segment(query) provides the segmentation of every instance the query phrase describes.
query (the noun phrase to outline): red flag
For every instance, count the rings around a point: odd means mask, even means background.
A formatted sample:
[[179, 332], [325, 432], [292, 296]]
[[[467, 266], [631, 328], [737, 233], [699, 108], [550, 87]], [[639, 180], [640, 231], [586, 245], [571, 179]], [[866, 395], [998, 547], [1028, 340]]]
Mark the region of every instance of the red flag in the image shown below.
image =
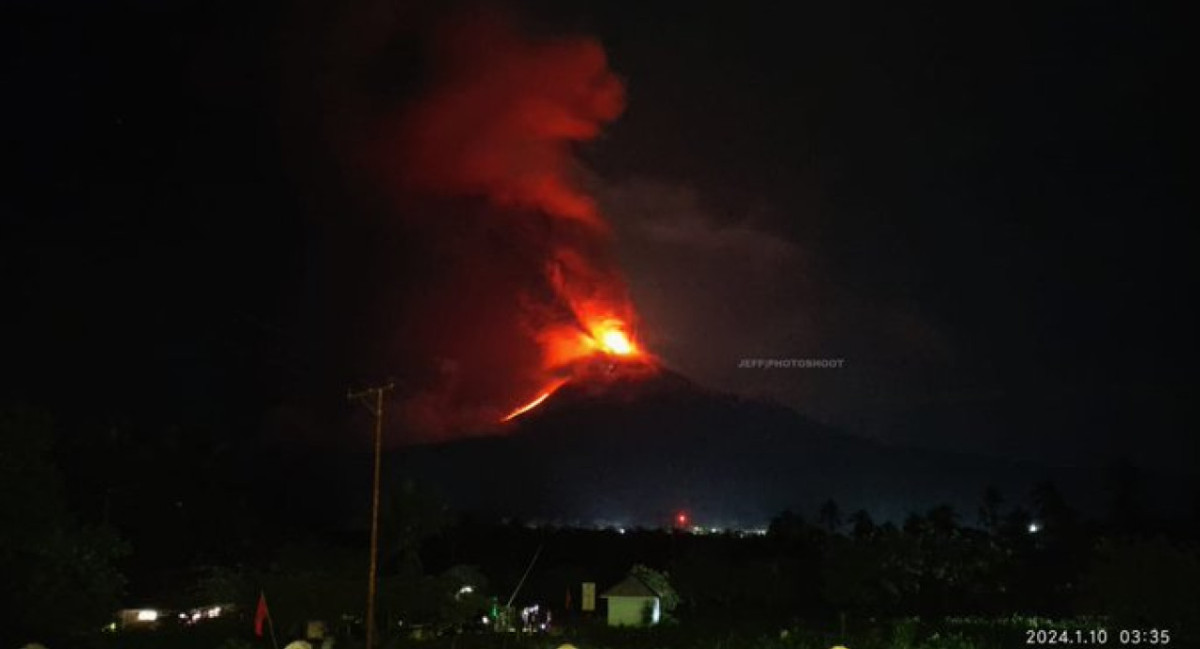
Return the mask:
[[254, 622], [255, 635], [262, 638], [263, 632], [263, 621], [269, 619], [269, 614], [264, 593], [260, 591], [260, 597], [258, 601]]

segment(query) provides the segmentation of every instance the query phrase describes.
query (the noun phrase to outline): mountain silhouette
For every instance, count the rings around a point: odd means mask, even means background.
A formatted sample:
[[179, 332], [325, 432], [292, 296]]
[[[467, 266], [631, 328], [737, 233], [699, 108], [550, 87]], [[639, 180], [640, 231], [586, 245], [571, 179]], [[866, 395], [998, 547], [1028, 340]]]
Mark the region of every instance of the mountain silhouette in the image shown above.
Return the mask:
[[786, 508], [809, 513], [832, 497], [846, 513], [863, 507], [880, 519], [901, 520], [907, 513], [946, 503], [956, 507], [965, 522], [973, 522], [982, 489], [991, 484], [1010, 494], [1023, 495], [1038, 480], [1053, 477], [1065, 491], [1087, 488], [1088, 476], [1006, 460], [924, 449], [896, 447], [848, 434], [806, 418], [795, 410], [773, 403], [711, 391], [668, 369], [652, 375], [632, 375], [565, 385], [537, 408], [514, 420], [505, 435], [471, 438], [392, 451], [387, 459], [388, 475], [409, 477], [432, 487], [455, 508], [567, 524], [594, 524], [602, 521], [621, 526], [657, 526], [669, 524], [676, 512], [685, 511], [697, 525], [755, 527]]

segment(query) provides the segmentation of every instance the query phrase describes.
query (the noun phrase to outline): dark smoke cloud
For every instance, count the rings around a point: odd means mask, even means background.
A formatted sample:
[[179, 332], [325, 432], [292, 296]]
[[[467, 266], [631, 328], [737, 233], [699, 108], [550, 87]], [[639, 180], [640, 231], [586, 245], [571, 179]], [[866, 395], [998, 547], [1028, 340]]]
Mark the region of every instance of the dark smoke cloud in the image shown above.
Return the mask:
[[[918, 365], [928, 377], [952, 367], [957, 352], [940, 325], [911, 305], [866, 298], [833, 277], [818, 250], [781, 234], [779, 210], [768, 204], [746, 205], [725, 214], [712, 206], [720, 203], [688, 184], [640, 178], [602, 183], [597, 192], [606, 213], [612, 214], [624, 263], [652, 346], [667, 365], [706, 385], [733, 393], [772, 399], [792, 406], [809, 416], [857, 431], [867, 406], [877, 410], [893, 402], [907, 403], [934, 398], [930, 386], [910, 380], [909, 373]], [[750, 358], [844, 358], [848, 365], [837, 371], [750, 371], [739, 368], [739, 360]]]

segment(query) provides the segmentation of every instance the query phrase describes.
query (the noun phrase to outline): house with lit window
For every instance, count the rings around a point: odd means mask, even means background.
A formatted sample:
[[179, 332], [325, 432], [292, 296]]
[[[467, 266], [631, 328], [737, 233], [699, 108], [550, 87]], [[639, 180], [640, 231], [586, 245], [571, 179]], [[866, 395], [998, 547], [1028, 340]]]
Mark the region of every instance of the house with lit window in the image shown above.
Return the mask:
[[632, 574], [600, 595], [607, 603], [607, 625], [612, 626], [628, 626], [635, 627], [650, 626], [658, 623], [661, 615], [661, 597], [639, 578]]

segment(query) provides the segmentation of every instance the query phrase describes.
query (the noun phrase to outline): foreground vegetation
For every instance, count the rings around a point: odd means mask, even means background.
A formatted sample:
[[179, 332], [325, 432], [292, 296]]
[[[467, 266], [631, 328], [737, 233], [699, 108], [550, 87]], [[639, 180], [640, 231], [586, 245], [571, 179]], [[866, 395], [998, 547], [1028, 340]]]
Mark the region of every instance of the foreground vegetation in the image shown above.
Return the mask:
[[[542, 527], [454, 515], [416, 485], [404, 481], [391, 487], [383, 512], [378, 619], [388, 646], [541, 648], [570, 643], [580, 647], [729, 649], [736, 647], [1010, 647], [1025, 643], [1025, 628], [1168, 628], [1175, 646], [1198, 644], [1200, 563], [1194, 524], [1166, 527], [1140, 518], [1141, 506], [1125, 493], [1107, 519], [1086, 519], [1063, 501], [1052, 483], [1039, 484], [1027, 497], [1008, 504], [993, 489], [981, 495], [979, 511], [967, 516], [944, 506], [913, 514], [899, 524], [875, 521], [862, 510], [843, 518], [836, 503], [828, 502], [810, 518], [791, 511], [775, 516], [766, 535], [695, 534], [682, 530], [591, 530]], [[296, 527], [271, 537], [230, 508], [194, 513], [175, 528], [156, 522], [154, 544], [141, 535], [131, 543], [120, 538], [131, 526], [106, 524], [109, 510], [96, 522], [76, 514], [53, 455], [49, 422], [26, 413], [5, 412], [0, 425], [0, 572], [8, 580], [1, 600], [10, 623], [0, 629], [0, 647], [38, 640], [52, 647], [265, 647], [270, 640], [251, 635], [258, 593], [267, 593], [280, 647], [300, 636], [306, 620], [331, 620], [341, 648], [361, 642], [365, 544], [361, 532], [342, 537]], [[602, 592], [642, 563], [664, 598], [665, 624], [643, 631], [609, 629], [579, 611], [579, 584], [594, 581]], [[145, 633], [100, 633], [120, 605], [151, 605], [168, 610], [231, 603], [230, 615], [194, 627]], [[517, 606], [538, 602], [555, 613], [550, 635], [457, 633], [510, 597]], [[129, 568], [167, 577], [159, 590], [143, 589], [136, 600], [122, 592]], [[173, 563], [146, 559], [156, 549]]]

